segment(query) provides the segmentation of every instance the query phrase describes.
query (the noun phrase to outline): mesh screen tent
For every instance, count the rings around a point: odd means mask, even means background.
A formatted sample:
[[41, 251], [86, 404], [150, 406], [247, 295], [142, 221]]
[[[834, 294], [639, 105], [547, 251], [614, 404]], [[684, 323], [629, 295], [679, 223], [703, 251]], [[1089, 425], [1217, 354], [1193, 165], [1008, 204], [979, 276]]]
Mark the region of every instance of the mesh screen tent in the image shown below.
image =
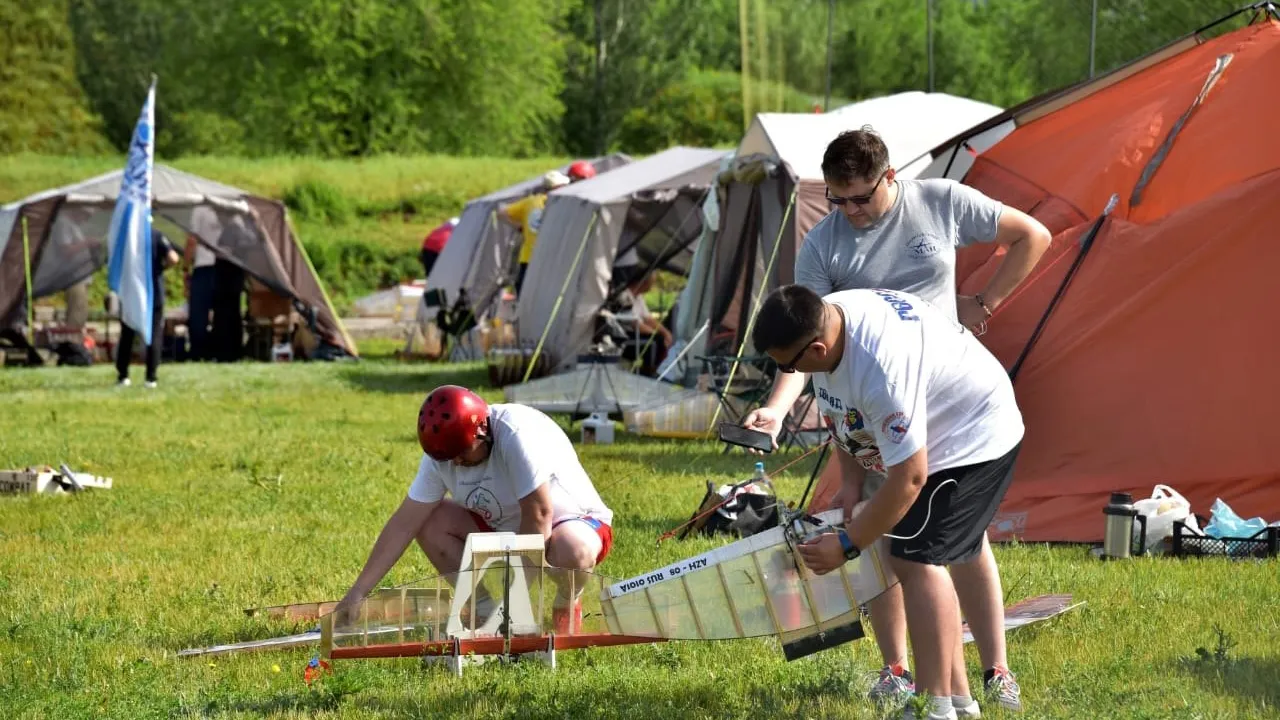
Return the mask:
[[[158, 164], [154, 165], [152, 211], [158, 227], [165, 221], [192, 235], [219, 258], [236, 266], [278, 295], [292, 299], [304, 319], [313, 320], [318, 339], [349, 354], [357, 354], [287, 218], [283, 203]], [[44, 297], [79, 284], [107, 264], [106, 233], [120, 187], [122, 171], [116, 171], [75, 184], [39, 193], [0, 208], [0, 318], [8, 318], [22, 307], [26, 292], [24, 251], [30, 254], [33, 299]], [[29, 242], [23, 241], [23, 219]]]

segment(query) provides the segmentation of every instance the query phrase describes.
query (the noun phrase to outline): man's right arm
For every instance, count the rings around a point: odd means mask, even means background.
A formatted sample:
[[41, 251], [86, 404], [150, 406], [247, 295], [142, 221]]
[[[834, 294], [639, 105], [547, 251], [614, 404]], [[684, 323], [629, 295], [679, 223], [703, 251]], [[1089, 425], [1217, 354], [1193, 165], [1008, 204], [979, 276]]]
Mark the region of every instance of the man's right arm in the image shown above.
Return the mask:
[[529, 201], [527, 197], [513, 202], [499, 208], [497, 212], [499, 218], [508, 224], [518, 229], [522, 227], [526, 219], [528, 213], [527, 208]]
[[406, 497], [401, 505], [384, 526], [372, 549], [364, 567], [351, 588], [340, 602], [344, 605], [356, 602], [364, 598], [392, 568], [428, 520], [439, 502], [421, 503]]
[[[765, 405], [750, 412], [743, 420], [742, 427], [751, 429], [769, 434], [774, 448], [778, 447], [777, 440], [782, 428], [784, 420], [805, 386], [806, 375], [802, 373], [779, 373], [775, 374], [775, 381], [769, 400]], [[759, 451], [752, 449], [750, 453], [759, 455]]]
[[[794, 271], [795, 283], [812, 290], [820, 296], [830, 294], [834, 289], [826, 267], [826, 263], [822, 257], [821, 244], [811, 233], [805, 239], [797, 258]], [[788, 374], [778, 373], [766, 407], [778, 413], [788, 413], [803, 391], [807, 380], [807, 374], [797, 372]]]

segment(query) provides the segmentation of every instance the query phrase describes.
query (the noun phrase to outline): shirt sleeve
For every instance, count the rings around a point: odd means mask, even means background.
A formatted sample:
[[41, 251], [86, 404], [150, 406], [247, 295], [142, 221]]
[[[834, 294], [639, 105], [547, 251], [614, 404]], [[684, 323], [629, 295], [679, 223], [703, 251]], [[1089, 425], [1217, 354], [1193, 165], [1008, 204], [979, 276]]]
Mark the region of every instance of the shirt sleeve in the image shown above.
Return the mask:
[[806, 237], [797, 257], [794, 271], [795, 283], [803, 286], [813, 291], [821, 297], [830, 294], [835, 290], [827, 269], [829, 258], [824, 258], [820, 245], [815, 233], [811, 232]]
[[861, 393], [863, 410], [868, 428], [874, 436], [885, 468], [903, 463], [927, 444], [927, 435], [925, 386], [919, 355], [914, 353], [895, 356], [895, 362], [889, 365], [875, 364], [866, 368]]
[[429, 456], [424, 453], [414, 480], [409, 488], [408, 495], [409, 499], [423, 503], [431, 503], [438, 502], [444, 498], [446, 489], [440, 474], [437, 462]]
[[1002, 203], [969, 186], [954, 181], [951, 185], [951, 204], [958, 235], [956, 239], [958, 246], [962, 247], [978, 243], [987, 243], [995, 240], [999, 220], [1004, 207]]
[[523, 226], [527, 223], [528, 217], [532, 204], [532, 198], [527, 197], [509, 205], [506, 209], [506, 214], [513, 220]]

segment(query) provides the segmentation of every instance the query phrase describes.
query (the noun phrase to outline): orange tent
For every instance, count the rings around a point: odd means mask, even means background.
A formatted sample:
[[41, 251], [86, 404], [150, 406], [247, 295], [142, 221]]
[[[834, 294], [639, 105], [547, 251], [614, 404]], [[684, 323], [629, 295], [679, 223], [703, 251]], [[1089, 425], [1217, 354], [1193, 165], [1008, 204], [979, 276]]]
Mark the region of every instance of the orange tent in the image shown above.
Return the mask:
[[[982, 340], [1009, 369], [1025, 354], [1014, 384], [1027, 429], [1013, 484], [990, 529], [992, 539], [1099, 542], [1104, 534], [1102, 508], [1113, 490], [1147, 498], [1155, 484], [1171, 485], [1203, 516], [1219, 496], [1241, 516], [1280, 520], [1280, 422], [1271, 416], [1280, 393], [1280, 322], [1269, 316], [1276, 301], [1275, 279], [1280, 271], [1280, 146], [1270, 132], [1280, 113], [1280, 23], [1273, 17], [1209, 40], [1199, 32], [1108, 75], [1025, 103], [934, 150], [933, 176], [952, 176], [1040, 219], [1054, 234], [1053, 245], [1017, 292], [996, 311]], [[1000, 258], [988, 245], [963, 250], [957, 262], [957, 290], [969, 295], [985, 286]], [[810, 508], [824, 507], [838, 488], [839, 479], [826, 472]], [[1081, 260], [1082, 245], [1115, 193], [1117, 201]], [[1028, 342], [1043, 319], [1042, 331], [1028, 351]], [[1064, 280], [1078, 260], [1078, 268], [1064, 289]]]

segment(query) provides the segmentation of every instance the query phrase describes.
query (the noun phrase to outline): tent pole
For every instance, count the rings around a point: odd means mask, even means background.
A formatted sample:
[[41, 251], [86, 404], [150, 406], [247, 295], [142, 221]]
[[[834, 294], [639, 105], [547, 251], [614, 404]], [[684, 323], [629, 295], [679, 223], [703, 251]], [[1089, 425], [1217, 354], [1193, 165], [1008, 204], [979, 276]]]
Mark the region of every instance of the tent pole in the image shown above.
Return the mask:
[[[696, 213], [700, 213], [703, 203], [714, 185], [714, 184], [705, 189], [697, 202], [683, 217], [676, 229], [658, 254], [659, 262], [649, 267], [643, 275], [647, 276], [657, 271], [657, 264], [665, 262], [662, 258], [674, 243], [687, 222]], [[650, 335], [644, 346], [639, 349], [638, 356], [642, 358], [648, 350], [654, 339], [655, 335]], [[638, 236], [642, 237], [650, 231], [661, 221], [661, 217], [642, 233]], [[674, 303], [667, 311], [663, 318], [664, 323], [675, 309]], [[610, 293], [609, 297], [601, 307], [602, 310], [620, 292], [616, 294]], [[639, 241], [632, 244], [631, 248], [638, 246]]]
[[1058, 305], [1078, 269], [1093, 246], [1103, 224], [1117, 205], [1119, 197], [1117, 193], [1113, 193], [1102, 213], [1081, 241], [1081, 249], [1063, 279], [1038, 322], [1032, 334], [1008, 372], [1011, 383], [1015, 382], [1025, 361], [1041, 334], [1050, 316]]
[[552, 325], [557, 316], [569, 285], [575, 274], [586, 245], [599, 215], [598, 209], [593, 215], [584, 234], [572, 264], [566, 276], [560, 292], [553, 307], [551, 315], [546, 324], [521, 382], [528, 382]]
[[[785, 231], [798, 194], [798, 183], [793, 189], [787, 208], [782, 218], [769, 261], [762, 276], [760, 286], [753, 303], [753, 307], [748, 324], [741, 341], [724, 388], [723, 395], [727, 396], [729, 392], [747, 342], [750, 337], [768, 281], [778, 253], [783, 235]], [[717, 422], [723, 403], [718, 403], [708, 427], [707, 436], [709, 437]]]
[[32, 293], [32, 281], [30, 248], [28, 230], [28, 220], [24, 213], [22, 217], [25, 283], [27, 314], [27, 329], [28, 343], [34, 346], [34, 313]]
[[336, 311], [324, 285], [310, 258], [300, 237], [293, 225], [285, 208], [284, 217], [286, 224], [294, 238], [301, 255], [315, 279], [328, 309], [332, 313], [339, 331], [347, 345], [358, 358], [359, 350], [348, 334], [342, 320]]

